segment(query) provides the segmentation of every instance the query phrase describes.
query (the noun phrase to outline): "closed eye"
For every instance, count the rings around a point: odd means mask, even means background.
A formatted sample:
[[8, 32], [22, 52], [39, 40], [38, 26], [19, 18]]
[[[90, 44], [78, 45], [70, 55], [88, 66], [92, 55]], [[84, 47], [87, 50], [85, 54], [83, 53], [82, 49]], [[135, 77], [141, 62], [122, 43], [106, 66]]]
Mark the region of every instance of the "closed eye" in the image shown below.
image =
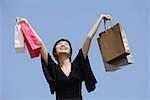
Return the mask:
[[68, 47], [69, 44], [65, 42], [64, 43], [62, 42], [61, 42], [56, 45], [67, 45]]

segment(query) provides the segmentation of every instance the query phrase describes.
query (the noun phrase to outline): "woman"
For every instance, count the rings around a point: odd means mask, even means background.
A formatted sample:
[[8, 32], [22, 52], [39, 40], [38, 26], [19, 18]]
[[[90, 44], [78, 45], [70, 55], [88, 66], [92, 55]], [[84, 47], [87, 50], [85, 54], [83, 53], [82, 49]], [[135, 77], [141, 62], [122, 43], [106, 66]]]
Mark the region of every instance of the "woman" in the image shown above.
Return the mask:
[[[102, 19], [107, 20], [111, 19], [111, 16], [107, 15], [101, 15], [94, 26], [92, 28], [89, 32], [85, 40], [81, 49], [80, 49], [78, 54], [72, 62], [71, 61], [72, 49], [71, 44], [68, 40], [64, 39], [61, 39], [56, 42], [53, 48], [53, 55], [58, 63], [57, 64], [53, 61], [46, 48], [46, 47], [43, 42], [37, 34], [36, 35], [39, 40], [41, 44], [41, 56], [42, 68], [46, 79], [50, 87], [51, 92], [53, 95], [55, 91], [56, 93], [56, 100], [82, 100], [81, 88], [83, 80], [89, 93], [95, 89], [95, 85], [97, 82], [95, 78], [91, 69], [88, 57], [88, 53], [92, 39], [97, 31]], [[27, 20], [23, 19], [19, 21], [21, 23]]]

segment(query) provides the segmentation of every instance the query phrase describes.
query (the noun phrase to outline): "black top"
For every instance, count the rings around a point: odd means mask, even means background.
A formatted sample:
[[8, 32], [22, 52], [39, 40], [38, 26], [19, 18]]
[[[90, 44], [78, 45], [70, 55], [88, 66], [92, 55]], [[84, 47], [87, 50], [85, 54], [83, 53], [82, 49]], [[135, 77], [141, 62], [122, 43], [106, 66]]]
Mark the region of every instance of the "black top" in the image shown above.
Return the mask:
[[85, 81], [85, 84], [88, 91], [89, 92], [93, 91], [95, 89], [95, 85], [97, 82], [92, 72], [89, 61], [88, 56], [87, 56], [85, 60], [84, 57], [81, 49], [80, 49], [78, 54], [74, 60], [71, 64], [71, 71], [69, 75], [70, 76], [66, 76], [59, 66], [54, 62], [48, 52], [48, 65], [47, 67], [44, 60], [41, 56], [42, 67], [45, 77], [48, 83], [49, 83], [51, 94], [55, 94], [53, 93], [56, 92], [56, 99], [59, 100], [67, 100], [65, 99], [74, 100], [82, 100], [81, 89], [82, 80], [83, 81]]

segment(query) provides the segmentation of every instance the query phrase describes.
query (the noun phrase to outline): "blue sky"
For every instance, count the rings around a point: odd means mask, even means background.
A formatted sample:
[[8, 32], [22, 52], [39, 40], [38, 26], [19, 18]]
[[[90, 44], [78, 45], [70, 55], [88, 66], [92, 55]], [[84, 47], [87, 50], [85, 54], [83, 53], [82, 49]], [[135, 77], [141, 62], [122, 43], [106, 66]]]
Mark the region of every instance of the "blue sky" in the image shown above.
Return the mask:
[[14, 34], [15, 18], [18, 16], [27, 18], [30, 23], [40, 36], [44, 42], [48, 49], [51, 55], [53, 45], [58, 39], [62, 38], [66, 38], [72, 42], [73, 48], [73, 54], [72, 58], [73, 60], [79, 50], [82, 46], [84, 40], [88, 32], [92, 26], [97, 20], [101, 13], [111, 14], [112, 18], [113, 24], [120, 22], [123, 26], [125, 30], [129, 43], [129, 45], [132, 51], [135, 63], [115, 72], [110, 73], [105, 71], [100, 52], [98, 46], [97, 42], [97, 38], [99, 33], [104, 30], [103, 23], [101, 23], [100, 27], [94, 38], [93, 38], [89, 53], [89, 57], [92, 69], [98, 82], [96, 86], [96, 90], [91, 93], [88, 93], [83, 83], [83, 87], [82, 92], [84, 100], [147, 100], [150, 98], [149, 89], [149, 61], [149, 31], [148, 27], [149, 11], [148, 13], [149, 0], [81, 0], [60, 0], [0, 0], [0, 100], [54, 100], [55, 96], [50, 94], [48, 86], [42, 71], [41, 65], [40, 58], [30, 59], [30, 57], [27, 48], [25, 54], [16, 54], [14, 46]]

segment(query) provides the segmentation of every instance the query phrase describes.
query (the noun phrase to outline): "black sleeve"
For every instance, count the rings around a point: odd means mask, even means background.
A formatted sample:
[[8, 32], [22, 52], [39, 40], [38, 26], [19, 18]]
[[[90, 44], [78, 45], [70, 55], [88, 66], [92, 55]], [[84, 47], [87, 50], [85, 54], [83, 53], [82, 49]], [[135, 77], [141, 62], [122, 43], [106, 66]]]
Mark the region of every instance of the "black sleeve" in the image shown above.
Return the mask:
[[41, 55], [41, 60], [43, 72], [46, 79], [49, 84], [50, 90], [52, 95], [53, 93], [54, 95], [55, 87], [55, 81], [56, 77], [55, 79], [56, 75], [56, 71], [55, 73], [56, 69], [55, 71], [55, 65], [56, 65], [49, 54], [48, 52], [48, 63], [47, 67], [46, 64], [42, 56]]
[[85, 81], [85, 84], [88, 92], [94, 91], [93, 90], [97, 87], [95, 85], [97, 82], [91, 68], [90, 63], [87, 55], [86, 60], [83, 55], [82, 49], [80, 49], [79, 52], [74, 61], [76, 62], [79, 67], [83, 81]]

